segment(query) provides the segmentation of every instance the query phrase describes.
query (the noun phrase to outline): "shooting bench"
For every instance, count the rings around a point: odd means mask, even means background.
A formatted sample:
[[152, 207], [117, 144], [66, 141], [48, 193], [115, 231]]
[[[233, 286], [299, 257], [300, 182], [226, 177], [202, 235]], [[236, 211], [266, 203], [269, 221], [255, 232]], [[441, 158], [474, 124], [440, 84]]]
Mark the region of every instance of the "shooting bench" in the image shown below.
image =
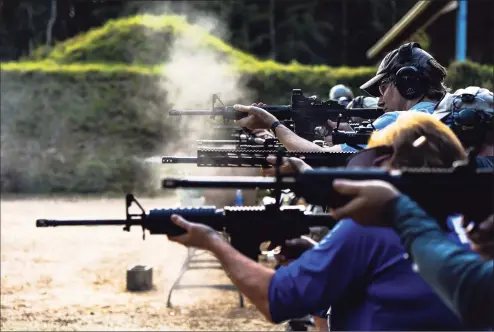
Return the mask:
[[[208, 253], [207, 251], [201, 250], [194, 248], [187, 248], [187, 256], [182, 266], [180, 273], [170, 289], [168, 294], [167, 303], [168, 308], [172, 307], [171, 301], [172, 291], [187, 288], [212, 288], [222, 290], [226, 290], [237, 291], [239, 298], [239, 307], [244, 308], [244, 299], [242, 294], [238, 290], [235, 285], [231, 284], [205, 285], [182, 285], [180, 282], [185, 273], [189, 270], [219, 269], [223, 270], [222, 266], [216, 258], [207, 258], [201, 257]], [[221, 232], [222, 236], [227, 236]], [[204, 262], [208, 265], [203, 265]]]

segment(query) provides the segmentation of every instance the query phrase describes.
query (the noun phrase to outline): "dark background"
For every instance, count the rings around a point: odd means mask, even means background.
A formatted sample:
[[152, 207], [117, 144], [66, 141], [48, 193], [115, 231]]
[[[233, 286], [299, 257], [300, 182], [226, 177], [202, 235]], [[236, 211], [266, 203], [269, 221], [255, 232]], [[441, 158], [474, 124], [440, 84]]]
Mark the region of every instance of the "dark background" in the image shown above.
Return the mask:
[[[411, 0], [308, 0], [304, 1], [286, 0], [253, 0], [219, 1], [188, 1], [187, 6], [211, 12], [227, 23], [231, 37], [229, 41], [233, 46], [265, 59], [270, 58], [280, 62], [288, 62], [295, 60], [304, 64], [327, 64], [333, 66], [347, 65], [351, 66], [374, 65], [378, 59], [367, 59], [365, 52], [387, 32], [417, 1]], [[132, 15], [147, 9], [153, 12], [156, 7], [165, 4], [155, 1], [81, 0], [0, 0], [0, 61], [18, 60], [20, 57], [29, 55], [32, 50], [38, 46], [65, 40], [89, 29], [103, 25], [107, 20]], [[435, 25], [434, 38], [447, 39], [454, 42], [455, 31], [442, 31], [442, 36], [438, 37], [437, 26], [441, 28], [440, 23]], [[179, 13], [185, 9], [180, 2], [173, 2], [168, 4], [174, 12]], [[489, 38], [486, 34], [480, 36], [486, 43]], [[480, 12], [492, 13], [481, 8]], [[426, 34], [424, 44], [428, 43]]]

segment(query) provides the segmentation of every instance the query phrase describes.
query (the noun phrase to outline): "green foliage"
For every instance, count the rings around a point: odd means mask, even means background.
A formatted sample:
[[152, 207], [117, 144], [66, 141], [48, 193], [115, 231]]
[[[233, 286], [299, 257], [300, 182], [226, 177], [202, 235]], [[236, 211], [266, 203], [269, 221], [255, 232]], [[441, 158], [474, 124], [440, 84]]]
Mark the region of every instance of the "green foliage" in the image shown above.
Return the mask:
[[403, 44], [407, 42], [416, 42], [420, 44], [423, 49], [429, 52], [430, 52], [430, 45], [431, 43], [430, 38], [427, 34], [424, 29], [419, 29], [421, 30], [416, 31], [410, 38], [402, 43]]
[[96, 73], [94, 66], [88, 66], [88, 72], [74, 66], [68, 66], [69, 70], [56, 72], [50, 66], [29, 64], [21, 71], [22, 64], [2, 66], [1, 79], [2, 153], [1, 188], [3, 192], [28, 192], [32, 193], [63, 192], [83, 193], [143, 191], [156, 186], [149, 182], [153, 175], [150, 170], [138, 160], [156, 154], [160, 154], [165, 142], [165, 135], [175, 135], [173, 124], [164, 120], [163, 100], [155, 86], [154, 77], [131, 70], [111, 71], [111, 67]]
[[[272, 61], [257, 61], [250, 64], [240, 64], [234, 69], [245, 77], [245, 84], [256, 91], [259, 97], [269, 100], [286, 101], [292, 89], [299, 88], [310, 93], [315, 93], [326, 96], [332, 86], [339, 84], [345, 84], [357, 92], [360, 85], [375, 74], [375, 67], [341, 67], [335, 68], [323, 65], [315, 66], [302, 65], [295, 62], [288, 64], [282, 64]], [[94, 80], [126, 80], [130, 77], [157, 77], [166, 76], [166, 66], [146, 66], [140, 65], [76, 63], [64, 64], [46, 61], [40, 62], [12, 62], [2, 64], [2, 70], [8, 72], [16, 72], [25, 74], [34, 73], [43, 73], [56, 75], [66, 75], [84, 78], [89, 81]]]
[[453, 62], [448, 69], [448, 75], [446, 83], [454, 89], [463, 88], [470, 86], [480, 86], [494, 92], [494, 66], [490, 65], [484, 65], [468, 61], [463, 62]]
[[47, 56], [45, 47], [33, 52], [32, 60], [48, 60], [66, 64], [77, 62], [100, 63], [122, 63], [152, 66], [161, 64], [168, 59], [169, 51], [173, 41], [179, 38], [184, 38], [194, 39], [194, 46], [199, 51], [203, 49], [213, 50], [231, 58], [239, 63], [251, 63], [257, 59], [253, 56], [240, 51], [229, 45], [219, 38], [210, 34], [202, 26], [189, 24], [183, 16], [145, 15], [140, 15], [116, 20], [109, 20], [104, 26], [96, 28], [56, 45]]

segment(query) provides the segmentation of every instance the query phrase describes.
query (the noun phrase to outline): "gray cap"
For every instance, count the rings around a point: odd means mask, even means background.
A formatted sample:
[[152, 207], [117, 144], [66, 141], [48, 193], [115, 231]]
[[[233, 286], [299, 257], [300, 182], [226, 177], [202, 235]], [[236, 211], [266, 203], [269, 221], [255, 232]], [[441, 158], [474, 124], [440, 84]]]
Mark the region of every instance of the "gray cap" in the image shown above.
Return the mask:
[[[415, 66], [420, 72], [425, 73], [431, 70], [430, 60], [435, 61], [431, 55], [422, 49], [418, 43], [407, 43], [394, 50], [387, 54], [380, 64], [378, 69], [376, 75], [360, 87], [363, 90], [372, 96], [376, 97], [380, 97], [379, 87], [381, 80], [389, 75], [393, 75], [401, 68], [405, 66]], [[441, 80], [445, 78], [442, 76]]]

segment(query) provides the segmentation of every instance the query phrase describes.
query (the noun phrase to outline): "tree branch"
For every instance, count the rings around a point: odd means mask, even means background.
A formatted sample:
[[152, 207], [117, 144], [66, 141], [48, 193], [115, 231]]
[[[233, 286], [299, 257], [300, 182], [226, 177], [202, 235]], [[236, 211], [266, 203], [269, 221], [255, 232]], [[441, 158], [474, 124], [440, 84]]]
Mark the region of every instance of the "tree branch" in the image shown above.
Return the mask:
[[51, 11], [50, 18], [47, 25], [46, 36], [46, 45], [49, 46], [52, 44], [53, 28], [57, 18], [57, 0], [51, 0]]

